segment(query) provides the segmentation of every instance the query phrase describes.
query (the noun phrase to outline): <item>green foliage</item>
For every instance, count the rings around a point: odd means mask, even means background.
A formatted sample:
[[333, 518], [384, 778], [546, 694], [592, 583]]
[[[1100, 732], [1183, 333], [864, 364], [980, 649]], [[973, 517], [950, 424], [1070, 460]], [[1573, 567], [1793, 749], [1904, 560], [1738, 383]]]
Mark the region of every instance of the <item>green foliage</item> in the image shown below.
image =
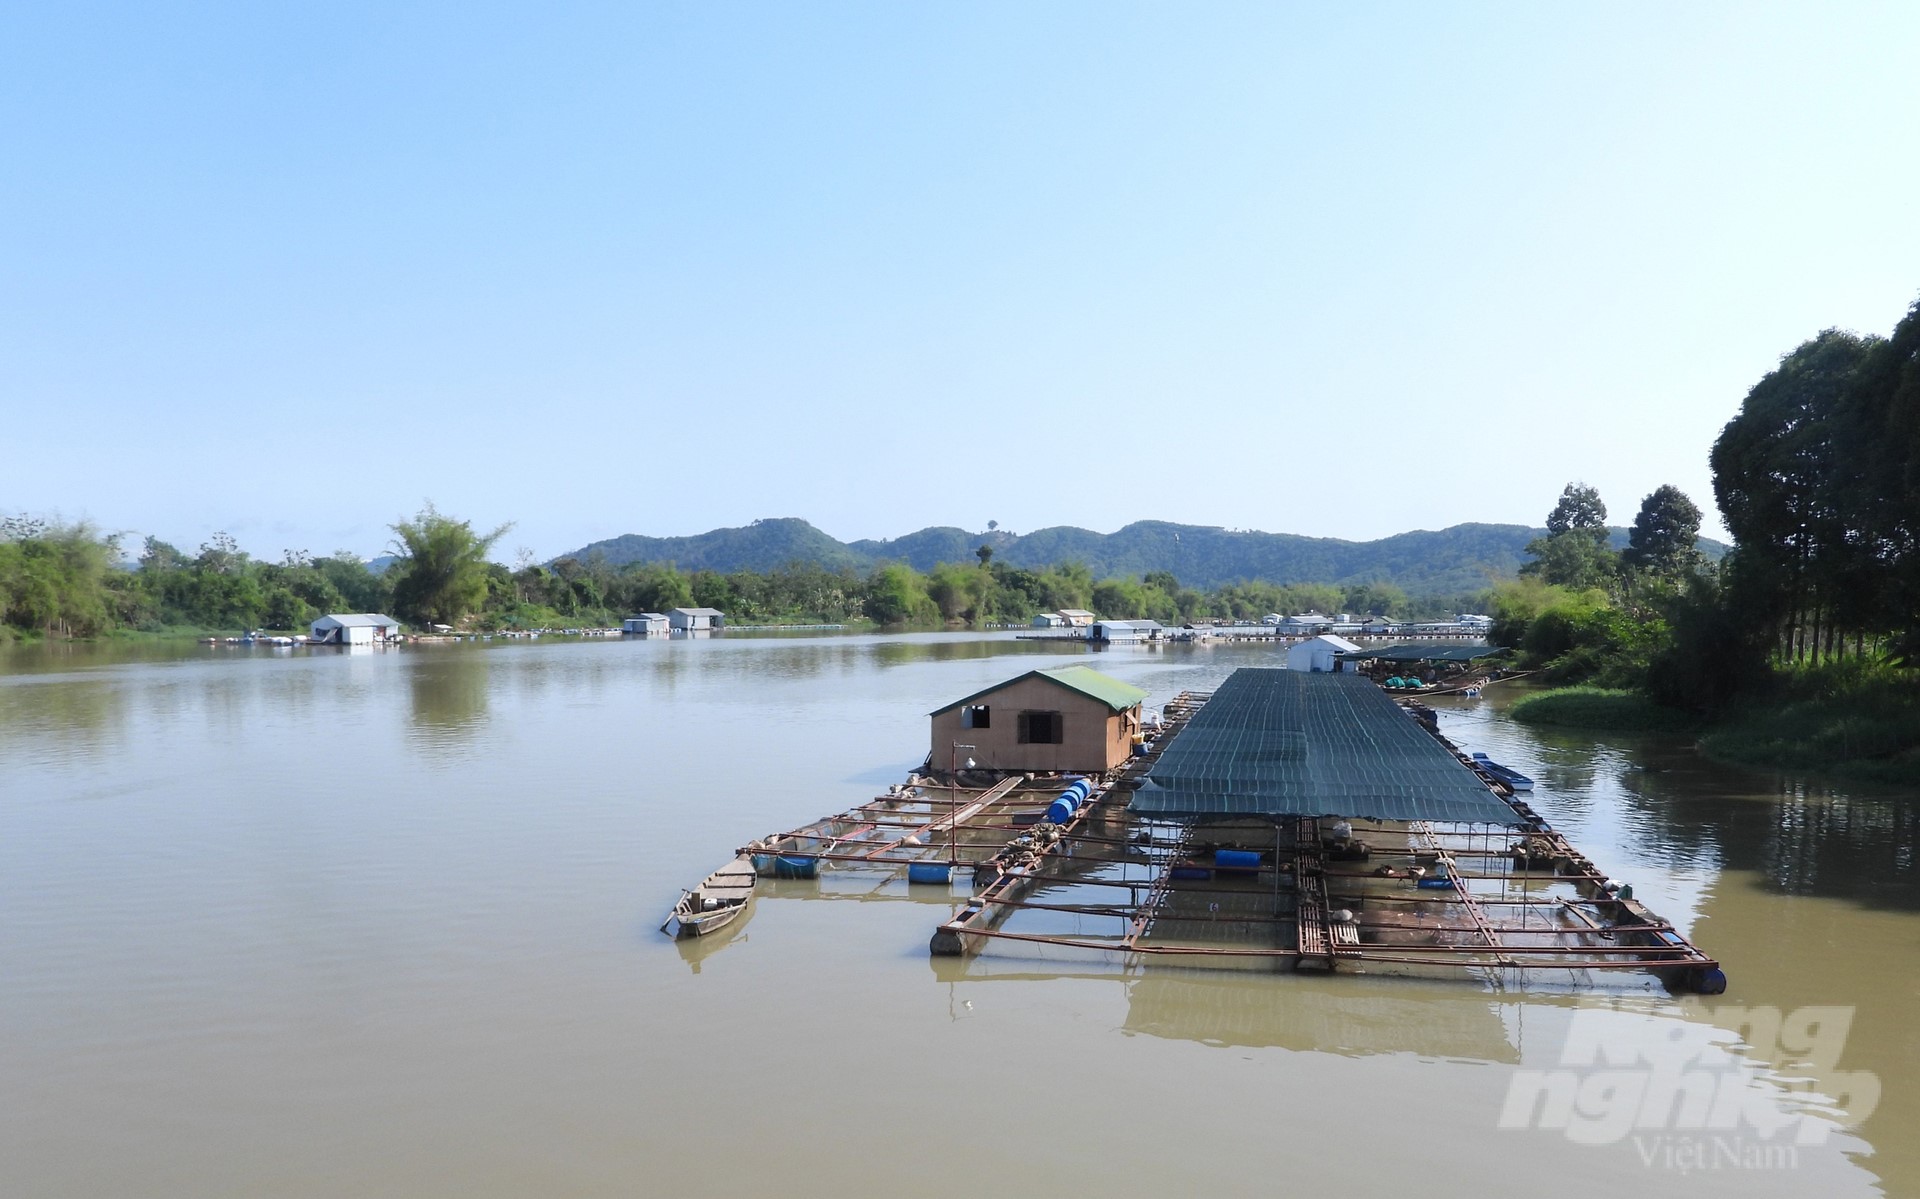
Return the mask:
[[1575, 686], [1529, 695], [1514, 703], [1507, 714], [1526, 724], [1617, 731], [1672, 731], [1676, 726], [1676, 716], [1672, 711], [1656, 704], [1638, 690]]
[[396, 538], [395, 550], [400, 560], [391, 568], [395, 575], [393, 597], [397, 615], [403, 619], [451, 625], [478, 611], [488, 595], [487, 553], [512, 525], [508, 524], [484, 535], [476, 533], [469, 523], [439, 514], [430, 501], [412, 521], [403, 521], [391, 526]]
[[1606, 522], [1607, 510], [1596, 489], [1578, 481], [1566, 485], [1558, 501], [1546, 520], [1546, 526], [1549, 536], [1557, 536], [1574, 531], [1582, 532], [1595, 540], [1604, 542], [1608, 534]]
[[1645, 497], [1629, 534], [1629, 547], [1622, 556], [1623, 564], [1632, 570], [1670, 579], [1697, 572], [1704, 559], [1697, 547], [1702, 514], [1697, 505], [1677, 487], [1667, 483]]
[[931, 623], [939, 617], [939, 610], [928, 593], [924, 578], [906, 566], [896, 564], [880, 567], [870, 576], [862, 608], [864, 615], [880, 624], [894, 625]]
[[1795, 769], [1828, 770], [1910, 785], [1920, 769], [1920, 677], [1879, 664], [1853, 661], [1783, 672], [1776, 678], [1774, 694], [1739, 706], [1701, 739], [1702, 748], [1716, 757], [1751, 764]]
[[1525, 550], [1533, 559], [1520, 568], [1520, 574], [1539, 578], [1548, 584], [1580, 590], [1613, 587], [1619, 576], [1619, 556], [1603, 541], [1582, 530], [1572, 529], [1530, 542]]
[[985, 566], [966, 566], [955, 563], [944, 563], [936, 566], [927, 579], [926, 589], [944, 620], [977, 623], [985, 620], [988, 614], [987, 601], [994, 588], [994, 578]]
[[1563, 587], [1547, 583], [1537, 577], [1530, 576], [1497, 585], [1490, 605], [1493, 622], [1488, 639], [1491, 644], [1517, 649], [1523, 645], [1534, 620], [1550, 608], [1567, 604], [1574, 600], [1575, 593]]
[[1779, 660], [1801, 665], [1904, 646], [1920, 625], [1920, 305], [1915, 305], [1886, 341], [1830, 330], [1799, 346], [1753, 387], [1713, 447], [1711, 461], [1719, 506], [1739, 545], [1726, 582], [1729, 608], [1769, 638]]
[[118, 536], [103, 536], [88, 523], [50, 524], [24, 516], [0, 520], [0, 622], [22, 629], [62, 636], [93, 636], [111, 627], [117, 618], [115, 598], [106, 585], [113, 562], [118, 556]]

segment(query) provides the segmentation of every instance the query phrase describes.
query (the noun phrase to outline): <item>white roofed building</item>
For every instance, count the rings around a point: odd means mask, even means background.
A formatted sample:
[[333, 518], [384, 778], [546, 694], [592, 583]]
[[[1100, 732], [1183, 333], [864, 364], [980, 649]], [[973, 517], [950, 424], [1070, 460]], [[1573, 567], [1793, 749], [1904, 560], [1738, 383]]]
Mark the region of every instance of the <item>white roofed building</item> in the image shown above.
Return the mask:
[[310, 641], [321, 644], [373, 644], [399, 640], [402, 636], [400, 622], [384, 614], [367, 613], [363, 614], [328, 614], [310, 622]]
[[675, 607], [667, 614], [670, 628], [674, 630], [692, 631], [713, 630], [724, 626], [724, 614], [716, 609], [704, 607], [691, 608]]
[[1317, 672], [1332, 672], [1339, 668], [1340, 663], [1337, 655], [1360, 652], [1360, 647], [1344, 638], [1332, 635], [1319, 635], [1289, 647], [1287, 655], [1287, 669], [1296, 671]]

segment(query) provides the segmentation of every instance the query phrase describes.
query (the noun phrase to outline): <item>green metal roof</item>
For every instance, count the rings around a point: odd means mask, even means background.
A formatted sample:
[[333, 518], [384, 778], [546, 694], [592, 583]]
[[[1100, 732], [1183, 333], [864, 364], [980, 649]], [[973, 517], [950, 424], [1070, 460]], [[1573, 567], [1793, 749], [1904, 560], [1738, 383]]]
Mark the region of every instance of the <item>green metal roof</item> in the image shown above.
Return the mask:
[[1370, 680], [1354, 674], [1243, 668], [1232, 674], [1160, 754], [1147, 782], [1136, 791], [1129, 807], [1143, 814], [1169, 816], [1250, 815], [1353, 818], [1507, 825], [1520, 823], [1518, 814]]
[[1429, 643], [1425, 644], [1411, 643], [1375, 648], [1366, 648], [1344, 653], [1344, 657], [1352, 659], [1374, 659], [1399, 662], [1428, 661], [1447, 661], [1464, 662], [1505, 652], [1505, 647], [1484, 645], [1438, 644]]
[[1029, 677], [1042, 678], [1100, 701], [1115, 712], [1122, 712], [1143, 702], [1149, 693], [1087, 667], [1078, 665], [1034, 670], [992, 686], [937, 709], [931, 714], [936, 715], [970, 703]]

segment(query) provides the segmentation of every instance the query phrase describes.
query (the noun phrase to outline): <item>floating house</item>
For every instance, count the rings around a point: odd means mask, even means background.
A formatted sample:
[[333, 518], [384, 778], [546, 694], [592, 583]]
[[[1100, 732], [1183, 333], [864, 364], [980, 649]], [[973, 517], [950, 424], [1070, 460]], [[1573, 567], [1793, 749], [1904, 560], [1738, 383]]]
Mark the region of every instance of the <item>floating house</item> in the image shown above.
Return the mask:
[[954, 702], [931, 713], [931, 764], [938, 769], [970, 759], [978, 769], [1003, 772], [1059, 772], [1102, 773], [1125, 763], [1132, 752], [1134, 734], [1140, 729], [1145, 691], [1083, 666], [1034, 670]]
[[640, 635], [666, 633], [670, 628], [668, 615], [657, 613], [644, 613], [626, 618], [622, 621], [622, 632], [626, 634], [636, 634]]
[[1341, 669], [1344, 663], [1339, 655], [1360, 654], [1360, 647], [1341, 637], [1324, 633], [1292, 646], [1287, 650], [1287, 669], [1294, 671], [1329, 673]]
[[721, 629], [724, 624], [724, 614], [717, 609], [702, 607], [692, 608], [676, 607], [667, 615], [670, 630], [687, 631], [705, 631]]
[[1087, 635], [1089, 640], [1103, 642], [1141, 641], [1159, 639], [1164, 627], [1154, 620], [1099, 620], [1090, 624]]
[[1031, 622], [1031, 627], [1042, 628], [1055, 628], [1064, 626], [1067, 622], [1059, 612], [1046, 612], [1035, 615]]
[[1317, 633], [1329, 628], [1336, 622], [1334, 617], [1313, 610], [1306, 613], [1285, 616], [1273, 623], [1284, 634], [1296, 635]]
[[401, 639], [400, 621], [384, 614], [365, 613], [361, 614], [327, 614], [310, 623], [310, 639], [313, 643], [328, 644], [374, 644]]
[[1058, 614], [1067, 627], [1090, 627], [1096, 618], [1091, 611], [1078, 609], [1062, 608]]

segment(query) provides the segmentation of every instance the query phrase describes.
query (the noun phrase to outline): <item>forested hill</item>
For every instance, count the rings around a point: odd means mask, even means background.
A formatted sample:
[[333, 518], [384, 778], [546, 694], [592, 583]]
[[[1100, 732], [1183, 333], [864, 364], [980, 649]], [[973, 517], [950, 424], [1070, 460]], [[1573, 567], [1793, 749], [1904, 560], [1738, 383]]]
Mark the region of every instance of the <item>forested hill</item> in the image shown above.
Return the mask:
[[[1071, 527], [1046, 528], [1022, 536], [1005, 532], [976, 533], [949, 527], [928, 528], [890, 540], [843, 543], [798, 518], [777, 518], [685, 537], [656, 538], [630, 534], [594, 543], [562, 556], [584, 560], [598, 552], [615, 567], [637, 562], [673, 562], [680, 570], [764, 571], [798, 561], [864, 570], [882, 562], [901, 561], [924, 573], [940, 562], [971, 562], [981, 544], [992, 546], [996, 561], [1029, 568], [1079, 561], [1101, 578], [1170, 571], [1186, 586], [1214, 587], [1239, 581], [1349, 583], [1368, 581], [1391, 582], [1412, 595], [1456, 594], [1485, 588], [1493, 578], [1511, 576], [1525, 560], [1524, 546], [1546, 530], [1516, 525], [1464, 524], [1437, 531], [1415, 531], [1366, 542], [1144, 521], [1107, 534]], [[1726, 547], [1703, 539], [1700, 548], [1716, 559]], [[1625, 529], [1614, 529], [1614, 545], [1625, 545]]]

